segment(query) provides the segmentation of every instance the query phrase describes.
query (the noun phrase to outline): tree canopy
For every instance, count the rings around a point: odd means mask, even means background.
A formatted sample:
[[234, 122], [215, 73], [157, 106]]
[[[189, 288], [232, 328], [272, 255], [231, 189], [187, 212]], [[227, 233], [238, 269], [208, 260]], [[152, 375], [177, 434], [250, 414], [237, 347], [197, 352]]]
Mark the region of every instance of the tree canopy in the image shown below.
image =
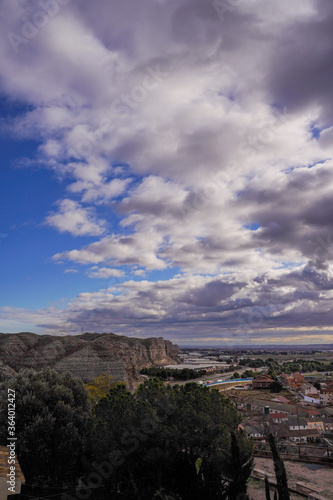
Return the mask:
[[[66, 485], [74, 484], [80, 474], [80, 466], [85, 446], [86, 423], [88, 414], [87, 392], [82, 382], [68, 373], [60, 375], [51, 369], [47, 368], [42, 371], [37, 372], [33, 370], [24, 371], [2, 383], [0, 387], [0, 413], [5, 414], [7, 410], [7, 388], [15, 390], [16, 418], [16, 452], [27, 483], [43, 485]], [[8, 423], [3, 418], [0, 425], [0, 441], [6, 444]]]
[[[16, 391], [17, 453], [27, 483], [38, 486], [69, 488], [63, 495], [64, 499], [82, 498], [101, 499], [109, 498], [134, 500], [200, 500], [205, 497], [214, 500], [224, 500], [236, 498], [247, 498], [247, 483], [252, 467], [252, 445], [243, 432], [238, 430], [240, 418], [231, 402], [217, 390], [191, 383], [170, 386], [155, 378], [146, 381], [133, 393], [129, 391], [124, 383], [114, 383], [110, 379], [103, 377], [92, 383], [94, 404], [89, 404], [88, 391], [82, 382], [68, 374], [60, 375], [49, 369], [38, 372], [30, 370], [21, 373], [0, 385], [1, 406], [0, 411], [6, 412], [7, 388]], [[1, 443], [7, 442], [7, 422], [2, 422], [0, 429]]]
[[115, 382], [112, 376], [106, 373], [96, 377], [96, 378], [86, 386], [88, 390], [88, 399], [91, 404], [96, 404], [99, 400], [107, 395], [110, 390], [115, 384]]
[[[235, 409], [229, 401], [216, 390], [210, 390], [192, 383], [181, 386], [166, 386], [156, 379], [151, 379], [140, 386], [135, 395], [128, 392], [125, 386], [120, 384], [110, 390], [109, 394], [95, 406], [92, 433], [92, 442], [93, 458], [96, 463], [112, 464], [105, 482], [112, 483], [110, 487], [115, 495], [120, 491], [129, 499], [146, 499], [153, 498], [157, 491], [163, 491], [165, 495], [178, 495], [182, 500], [208, 498], [215, 500], [228, 498], [227, 493], [235, 481], [239, 483], [246, 494], [246, 482], [250, 474], [252, 447], [245, 437], [237, 432], [239, 418]], [[238, 451], [237, 461], [239, 468], [236, 480], [230, 467], [236, 449], [232, 450], [232, 442]]]
[[189, 380], [199, 378], [206, 374], [206, 370], [196, 370], [187, 368], [179, 369], [175, 368], [175, 369], [171, 368], [157, 367], [151, 367], [149, 368], [145, 368], [140, 371], [140, 373], [151, 377], [155, 377], [164, 380], [172, 379], [177, 380]]

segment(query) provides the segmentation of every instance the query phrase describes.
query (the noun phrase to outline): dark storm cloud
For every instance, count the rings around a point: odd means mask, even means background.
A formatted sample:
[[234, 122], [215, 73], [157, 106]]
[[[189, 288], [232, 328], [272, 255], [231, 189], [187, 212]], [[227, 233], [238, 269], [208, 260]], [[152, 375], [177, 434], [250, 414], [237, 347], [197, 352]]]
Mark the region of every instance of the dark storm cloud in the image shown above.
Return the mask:
[[305, 20], [296, 21], [292, 26], [288, 26], [279, 33], [279, 42], [276, 46], [270, 62], [270, 69], [268, 73], [268, 84], [273, 100], [283, 106], [287, 106], [290, 111], [299, 110], [315, 104], [321, 105], [321, 126], [327, 126], [332, 124], [333, 94], [333, 67], [332, 63], [333, 55], [333, 4], [329, 1], [318, 0], [313, 3], [316, 10], [314, 15]]
[[[256, 221], [260, 227], [259, 231], [254, 231], [252, 237], [253, 243], [258, 246], [274, 253], [283, 253], [291, 248], [299, 252], [300, 258], [305, 257], [309, 258], [314, 265], [322, 266], [333, 259], [331, 243], [333, 212], [333, 187], [332, 168], [330, 164], [319, 169], [304, 168], [284, 174], [274, 188], [262, 189], [258, 186], [244, 190], [239, 196], [235, 203], [248, 207], [247, 219], [249, 223]], [[322, 196], [318, 199], [318, 192], [322, 192]]]

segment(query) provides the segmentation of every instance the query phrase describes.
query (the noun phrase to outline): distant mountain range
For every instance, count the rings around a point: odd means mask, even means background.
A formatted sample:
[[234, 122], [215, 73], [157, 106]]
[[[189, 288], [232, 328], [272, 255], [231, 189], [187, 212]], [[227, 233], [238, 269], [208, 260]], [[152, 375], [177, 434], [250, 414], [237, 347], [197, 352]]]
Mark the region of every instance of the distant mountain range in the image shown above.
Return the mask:
[[162, 337], [142, 339], [119, 336], [112, 333], [87, 333], [75, 336], [63, 336], [39, 335], [28, 332], [23, 332], [16, 334], [0, 333], [0, 373], [8, 376], [27, 368], [41, 369], [48, 366], [61, 373], [69, 371], [86, 382], [106, 372], [110, 374], [117, 380], [123, 380], [134, 381], [139, 379], [139, 370], [146, 367], [176, 364], [180, 362], [178, 356], [179, 348], [171, 342], [163, 339]]
[[259, 350], [272, 351], [281, 350], [290, 352], [305, 351], [319, 350], [326, 351], [333, 351], [333, 344], [308, 344], [300, 345], [296, 344], [294, 345], [288, 344], [264, 345], [266, 344], [258, 345], [220, 345], [220, 346], [198, 345], [190, 345], [184, 346], [180, 345], [180, 349], [192, 349], [219, 350]]

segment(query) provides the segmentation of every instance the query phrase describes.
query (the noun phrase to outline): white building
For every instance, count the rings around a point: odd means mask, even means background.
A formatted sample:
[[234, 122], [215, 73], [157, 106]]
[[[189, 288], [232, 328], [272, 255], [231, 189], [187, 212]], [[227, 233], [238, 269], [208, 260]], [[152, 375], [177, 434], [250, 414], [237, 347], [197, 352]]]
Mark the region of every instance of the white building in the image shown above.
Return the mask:
[[308, 425], [306, 420], [304, 418], [295, 416], [289, 416], [288, 419], [287, 423], [289, 428], [289, 430], [293, 431], [294, 430], [306, 430], [308, 429]]
[[316, 396], [321, 392], [312, 385], [308, 383], [304, 383], [301, 387], [300, 389], [301, 393], [305, 396]]

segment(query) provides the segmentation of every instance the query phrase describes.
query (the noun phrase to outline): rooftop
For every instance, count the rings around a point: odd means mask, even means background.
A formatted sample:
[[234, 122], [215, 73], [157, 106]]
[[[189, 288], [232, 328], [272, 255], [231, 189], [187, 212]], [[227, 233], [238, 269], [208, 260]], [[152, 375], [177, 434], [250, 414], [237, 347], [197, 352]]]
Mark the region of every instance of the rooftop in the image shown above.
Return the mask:
[[255, 406], [262, 407], [268, 406], [272, 409], [276, 410], [287, 411], [291, 413], [296, 413], [296, 406], [291, 404], [276, 403], [272, 401], [256, 400], [251, 401], [253, 402], [249, 401], [250, 402]]
[[280, 412], [282, 413], [278, 413], [270, 414], [271, 419], [272, 418], [290, 418], [286, 416], [285, 413]]
[[320, 413], [317, 409], [313, 408], [306, 408], [302, 409], [302, 414], [307, 413], [308, 415], [319, 416], [320, 416]]
[[320, 436], [320, 434], [318, 430], [316, 429], [306, 429], [302, 430], [290, 430], [289, 433], [289, 437], [301, 437], [316, 436]]
[[303, 417], [299, 417], [292, 415], [293, 416], [288, 416], [288, 425], [291, 426], [307, 426], [307, 422]]

